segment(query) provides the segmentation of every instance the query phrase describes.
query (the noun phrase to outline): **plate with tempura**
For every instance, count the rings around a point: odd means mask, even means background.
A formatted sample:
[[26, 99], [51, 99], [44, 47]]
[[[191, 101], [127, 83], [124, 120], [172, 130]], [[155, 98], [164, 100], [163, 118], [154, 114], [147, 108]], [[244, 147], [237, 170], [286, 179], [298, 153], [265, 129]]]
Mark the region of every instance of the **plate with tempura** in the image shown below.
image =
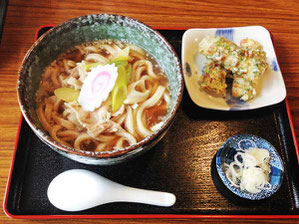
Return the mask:
[[189, 29], [184, 33], [182, 43], [182, 61], [184, 73], [184, 79], [189, 95], [194, 103], [203, 108], [219, 110], [247, 110], [260, 108], [276, 104], [282, 101], [286, 96], [286, 90], [284, 82], [273, 45], [271, 36], [268, 30], [260, 26], [250, 26], [246, 27], [205, 29]]

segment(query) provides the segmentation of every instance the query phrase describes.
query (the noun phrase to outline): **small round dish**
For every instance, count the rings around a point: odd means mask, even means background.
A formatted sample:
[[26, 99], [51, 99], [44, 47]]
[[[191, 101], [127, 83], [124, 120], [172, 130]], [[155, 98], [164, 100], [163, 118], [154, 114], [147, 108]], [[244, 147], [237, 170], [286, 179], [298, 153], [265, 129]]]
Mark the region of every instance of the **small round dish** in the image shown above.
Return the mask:
[[[216, 167], [217, 173], [222, 181], [225, 187], [229, 189], [232, 193], [244, 199], [253, 200], [259, 200], [267, 198], [274, 194], [280, 187], [283, 181], [284, 169], [282, 160], [274, 146], [264, 139], [260, 137], [254, 135], [246, 134], [240, 134], [230, 138], [221, 146], [216, 155]], [[258, 193], [251, 193], [234, 186], [231, 183], [226, 176], [224, 169], [224, 163], [229, 164], [234, 161], [234, 157], [237, 152], [237, 149], [247, 150], [254, 147], [265, 149], [269, 151], [270, 155], [270, 159], [269, 164], [271, 168], [270, 177], [270, 187], [262, 190]]]

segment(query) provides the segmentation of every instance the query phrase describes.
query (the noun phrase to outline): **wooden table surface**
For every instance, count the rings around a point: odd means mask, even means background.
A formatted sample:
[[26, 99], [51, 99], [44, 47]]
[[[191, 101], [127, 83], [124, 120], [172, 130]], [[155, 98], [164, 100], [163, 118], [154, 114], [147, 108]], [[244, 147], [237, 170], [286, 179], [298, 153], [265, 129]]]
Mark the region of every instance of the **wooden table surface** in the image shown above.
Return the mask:
[[[2, 37], [0, 52], [0, 154], [1, 161], [0, 166], [0, 200], [2, 205], [16, 137], [20, 113], [16, 95], [17, 71], [26, 52], [33, 43], [35, 32], [39, 27], [45, 24], [59, 24], [72, 18], [87, 14], [108, 13], [125, 15], [139, 20], [153, 27], [186, 28], [212, 28], [260, 25], [271, 31], [274, 37], [280, 64], [287, 90], [287, 96], [289, 103], [297, 140], [299, 141], [299, 27], [299, 1], [295, 0], [284, 1], [278, 0], [254, 0], [250, 1], [228, 0], [201, 1], [191, 0], [129, 0], [125, 1], [119, 0], [109, 0], [105, 1], [95, 0], [43, 0], [9, 0], [5, 24]], [[165, 222], [172, 223], [187, 222], [191, 223], [204, 222], [229, 223], [233, 222], [244, 223], [255, 223], [259, 222], [268, 223], [299, 223], [299, 221], [286, 219], [276, 220], [250, 220], [192, 219], [117, 219], [89, 220], [82, 219], [78, 220], [62, 220], [58, 223], [94, 223], [98, 222], [105, 223], [160, 223]], [[9, 219], [1, 209], [0, 214], [0, 223], [57, 223], [57, 220], [15, 220]]]

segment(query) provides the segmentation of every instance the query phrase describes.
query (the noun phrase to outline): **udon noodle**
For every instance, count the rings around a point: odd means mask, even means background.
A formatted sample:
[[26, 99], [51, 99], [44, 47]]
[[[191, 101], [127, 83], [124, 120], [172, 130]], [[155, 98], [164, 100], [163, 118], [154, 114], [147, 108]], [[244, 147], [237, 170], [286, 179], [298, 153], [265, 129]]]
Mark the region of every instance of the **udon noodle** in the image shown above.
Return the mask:
[[[161, 127], [167, 113], [171, 97], [168, 88], [168, 81], [155, 59], [141, 48], [131, 44], [118, 41], [108, 40], [103, 40], [76, 46], [62, 54], [58, 59], [54, 61], [45, 69], [41, 83], [37, 95], [37, 113], [40, 121], [43, 127], [55, 141], [67, 146], [77, 149], [92, 151], [107, 151], [122, 148], [137, 143], [157, 130]], [[92, 111], [84, 110], [76, 98], [80, 92], [86, 79], [95, 65], [116, 64], [127, 60], [126, 71], [129, 75], [127, 87], [127, 93], [124, 100], [119, 108], [114, 112], [112, 108], [112, 99], [111, 92], [106, 100], [101, 103], [101, 106]], [[60, 95], [66, 95], [61, 98]]]

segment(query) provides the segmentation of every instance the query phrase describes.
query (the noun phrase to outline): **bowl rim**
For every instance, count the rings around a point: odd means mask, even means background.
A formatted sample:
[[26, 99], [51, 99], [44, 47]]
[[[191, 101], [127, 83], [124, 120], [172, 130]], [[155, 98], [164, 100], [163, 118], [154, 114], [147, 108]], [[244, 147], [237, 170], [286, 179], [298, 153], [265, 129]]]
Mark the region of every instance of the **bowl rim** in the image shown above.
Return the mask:
[[[259, 136], [251, 134], [238, 134], [229, 138], [223, 143], [219, 149], [216, 154], [216, 162], [215, 164], [217, 172], [222, 182], [227, 189], [239, 197], [244, 199], [255, 200], [261, 200], [267, 198], [271, 196], [276, 192], [278, 191], [281, 186], [284, 179], [284, 164], [281, 157], [278, 152], [277, 150], [270, 142], [263, 138]], [[266, 150], [276, 158], [278, 162], [281, 167], [281, 172], [280, 181], [278, 185], [272, 190], [271, 191], [267, 191], [267, 194], [261, 194], [261, 192], [255, 194], [251, 194], [246, 192], [243, 195], [241, 190], [231, 185], [228, 180], [222, 167], [222, 163], [218, 160], [220, 160], [220, 155], [224, 148], [228, 143], [234, 139], [239, 137], [250, 138], [255, 138], [263, 141], [270, 146], [273, 152], [269, 151], [268, 147]]]
[[[126, 16], [115, 14], [89, 14], [70, 19], [54, 27], [46, 32], [36, 40], [28, 50], [23, 59], [21, 63], [20, 67], [18, 71], [17, 81], [17, 97], [20, 108], [23, 116], [30, 127], [33, 131], [42, 141], [46, 143], [51, 147], [56, 149], [64, 153], [70, 153], [74, 155], [86, 157], [96, 159], [109, 159], [118, 158], [125, 155], [129, 152], [133, 152], [137, 149], [151, 142], [157, 138], [165, 131], [167, 131], [168, 127], [171, 125], [180, 106], [182, 100], [184, 89], [184, 83], [181, 62], [176, 51], [166, 38], [158, 31], [142, 22], [136, 19]], [[21, 84], [19, 80], [23, 76], [20, 74], [24, 73], [25, 65], [32, 53], [35, 48], [50, 34], [61, 28], [62, 28], [68, 24], [78, 21], [83, 18], [89, 16], [115, 17], [122, 20], [128, 19], [144, 27], [148, 30], [152, 32], [161, 39], [173, 55], [176, 60], [176, 64], [178, 71], [176, 75], [180, 77], [178, 81], [179, 89], [178, 96], [172, 111], [159, 130], [154, 132], [140, 141], [133, 145], [128, 146], [120, 149], [115, 149], [111, 151], [103, 151], [99, 152], [87, 151], [72, 148], [55, 141], [46, 131], [37, 127], [28, 112], [23, 105], [25, 103], [23, 97], [21, 97]]]

